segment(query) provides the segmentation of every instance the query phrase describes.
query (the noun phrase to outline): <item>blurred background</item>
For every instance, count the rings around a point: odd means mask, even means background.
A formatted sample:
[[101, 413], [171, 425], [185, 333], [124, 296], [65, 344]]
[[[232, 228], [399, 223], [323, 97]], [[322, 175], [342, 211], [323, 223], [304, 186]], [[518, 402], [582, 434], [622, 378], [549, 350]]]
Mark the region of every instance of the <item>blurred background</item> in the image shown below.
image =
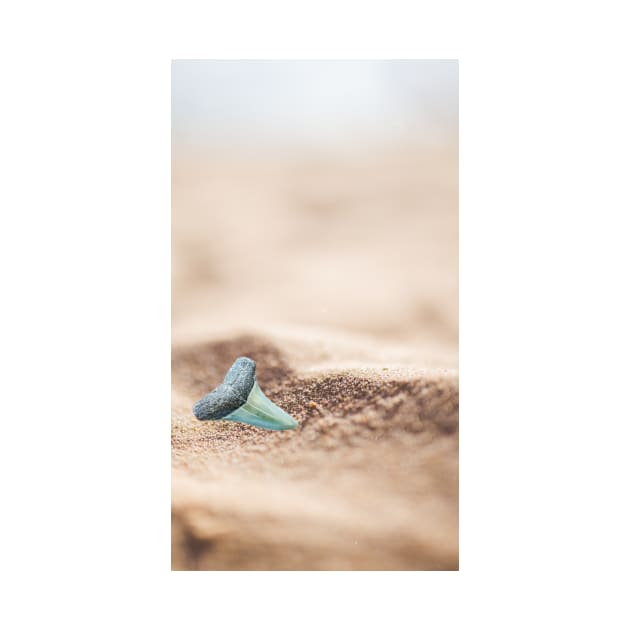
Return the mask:
[[264, 327], [332, 329], [410, 345], [433, 345], [449, 353], [448, 365], [456, 363], [458, 332], [458, 66], [456, 61], [174, 61], [172, 67], [172, 300], [174, 341], [194, 341], [215, 333]]
[[[458, 63], [454, 61], [175, 61], [172, 67], [172, 480], [172, 560], [174, 569], [424, 569], [457, 570], [458, 564]], [[217, 384], [235, 358], [245, 354], [258, 362], [260, 383], [267, 395], [300, 422], [296, 431], [270, 432], [232, 422], [200, 423], [191, 414], [192, 403]]]

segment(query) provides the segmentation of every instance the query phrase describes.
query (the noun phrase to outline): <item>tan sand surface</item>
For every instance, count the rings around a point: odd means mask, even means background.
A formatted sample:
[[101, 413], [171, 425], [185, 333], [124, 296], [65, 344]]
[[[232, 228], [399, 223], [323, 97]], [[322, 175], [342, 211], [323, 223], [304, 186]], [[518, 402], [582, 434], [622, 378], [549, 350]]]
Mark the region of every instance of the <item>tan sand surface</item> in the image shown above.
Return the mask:
[[[451, 147], [392, 147], [341, 155], [178, 156], [173, 163], [172, 526], [172, 565], [175, 570], [290, 569], [398, 569], [454, 570], [458, 568], [458, 395], [457, 152]], [[266, 395], [299, 421], [296, 431], [273, 432], [231, 422], [197, 422], [190, 409], [195, 401], [217, 385], [235, 358], [245, 355], [257, 360], [257, 379]]]

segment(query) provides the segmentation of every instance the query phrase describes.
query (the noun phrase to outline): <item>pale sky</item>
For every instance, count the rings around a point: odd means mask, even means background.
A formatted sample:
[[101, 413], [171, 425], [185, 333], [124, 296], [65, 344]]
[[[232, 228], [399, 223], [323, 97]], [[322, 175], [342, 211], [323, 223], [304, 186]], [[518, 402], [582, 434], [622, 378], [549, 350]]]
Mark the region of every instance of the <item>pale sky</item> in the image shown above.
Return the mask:
[[313, 146], [410, 137], [428, 141], [458, 127], [458, 61], [182, 61], [172, 62], [172, 124], [174, 145], [215, 146], [268, 143]]

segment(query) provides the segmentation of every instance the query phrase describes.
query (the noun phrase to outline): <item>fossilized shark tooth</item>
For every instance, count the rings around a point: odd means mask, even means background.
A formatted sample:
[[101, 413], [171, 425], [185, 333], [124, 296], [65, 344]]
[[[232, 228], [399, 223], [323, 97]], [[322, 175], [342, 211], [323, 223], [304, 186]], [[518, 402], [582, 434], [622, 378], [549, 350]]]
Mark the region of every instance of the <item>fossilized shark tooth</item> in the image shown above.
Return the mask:
[[239, 357], [233, 364], [228, 371], [222, 384], [206, 395], [194, 405], [193, 412], [198, 420], [232, 420], [271, 430], [284, 430], [297, 428], [298, 424], [296, 420], [269, 400], [264, 394], [258, 385], [255, 378], [256, 362], [246, 357]]

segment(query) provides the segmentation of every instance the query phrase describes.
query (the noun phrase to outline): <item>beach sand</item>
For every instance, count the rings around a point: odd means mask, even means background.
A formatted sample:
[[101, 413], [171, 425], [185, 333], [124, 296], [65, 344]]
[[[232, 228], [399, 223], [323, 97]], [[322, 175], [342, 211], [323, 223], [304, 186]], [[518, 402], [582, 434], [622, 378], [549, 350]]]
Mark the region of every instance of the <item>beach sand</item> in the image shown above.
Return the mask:
[[[458, 272], [457, 151], [452, 145], [436, 147], [391, 147], [337, 155], [176, 155], [173, 163], [172, 472], [172, 569], [177, 570], [458, 570]], [[299, 421], [297, 430], [273, 432], [231, 422], [198, 422], [190, 411], [195, 401], [219, 384], [232, 362], [241, 355], [257, 360], [257, 379], [265, 394]]]

